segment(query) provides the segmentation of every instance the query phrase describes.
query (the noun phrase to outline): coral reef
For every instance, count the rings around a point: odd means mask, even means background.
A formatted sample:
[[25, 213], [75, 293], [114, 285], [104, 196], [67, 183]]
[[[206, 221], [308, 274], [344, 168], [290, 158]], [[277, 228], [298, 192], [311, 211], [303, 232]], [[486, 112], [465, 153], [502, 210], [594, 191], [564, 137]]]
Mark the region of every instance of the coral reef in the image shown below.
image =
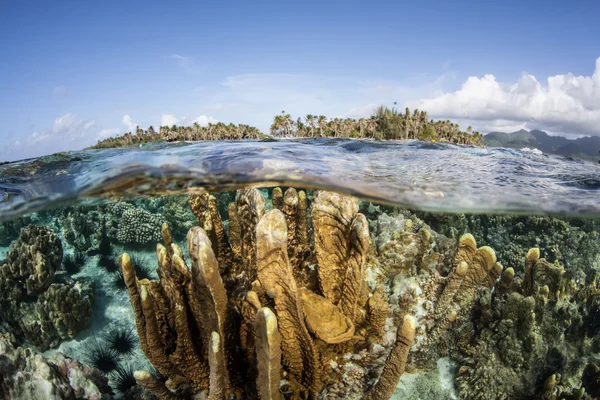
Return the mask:
[[[25, 397], [43, 387], [68, 398], [89, 398], [63, 369], [105, 372], [118, 396], [129, 398], [193, 399], [386, 399], [399, 394], [467, 399], [590, 399], [599, 397], [600, 367], [600, 247], [596, 222], [534, 217], [421, 214], [358, 201], [349, 196], [332, 192], [274, 188], [270, 190], [247, 189], [213, 195], [204, 193], [58, 210], [52, 217], [34, 215], [24, 221], [61, 227], [68, 247], [64, 256], [60, 238], [49, 228], [18, 223], [4, 226], [15, 239], [0, 266], [0, 323], [17, 337], [0, 336], [0, 393]], [[28, 350], [16, 350], [15, 339], [45, 350], [71, 338], [91, 323], [92, 287], [73, 280], [69, 275], [87, 277], [91, 267], [103, 267], [108, 285], [128, 290], [138, 335], [119, 324], [107, 330], [97, 349], [90, 346], [82, 358], [94, 370], [58, 355], [50, 362]], [[157, 270], [152, 272], [145, 245], [156, 242]], [[16, 371], [33, 378], [31, 388], [18, 380]], [[140, 348], [152, 365], [149, 371], [133, 371], [145, 367]], [[114, 256], [116, 248], [133, 248], [133, 253]], [[81, 270], [85, 255], [99, 257]], [[18, 353], [33, 361], [9, 361]], [[57, 371], [43, 375], [44, 362]], [[121, 299], [124, 293], [107, 290]], [[439, 367], [441, 359], [447, 364], [443, 371]]]
[[[586, 355], [599, 349], [600, 339], [591, 332], [599, 295], [596, 275], [581, 279], [577, 273], [567, 273], [561, 265], [540, 258], [540, 249], [532, 248], [527, 252], [518, 275], [512, 267], [504, 269], [496, 259], [496, 253], [489, 246], [478, 247], [475, 238], [469, 234], [462, 235], [449, 273], [445, 276], [433, 267], [435, 263], [423, 264], [423, 251], [408, 252], [415, 241], [407, 239], [416, 237], [403, 231], [395, 236], [391, 235], [385, 246], [403, 236], [405, 246], [396, 246], [395, 252], [406, 257], [395, 262], [397, 275], [391, 280], [392, 312], [399, 316], [408, 312], [417, 318], [416, 340], [408, 362], [415, 368], [430, 369], [440, 356], [449, 355], [460, 362], [455, 379], [460, 399], [523, 399], [535, 397], [544, 398], [543, 393], [558, 393], [549, 377], [558, 373], [564, 379], [581, 380], [581, 368], [573, 368]], [[404, 265], [413, 265], [413, 274], [407, 274]], [[564, 398], [570, 398], [572, 389], [564, 389]], [[431, 229], [426, 225], [422, 225], [419, 232]], [[398, 216], [398, 223], [406, 222], [403, 216]], [[436, 254], [429, 246], [429, 254]]]
[[[314, 237], [314, 252], [310, 246], [308, 203], [305, 192], [273, 190], [273, 210], [265, 211], [265, 198], [255, 189], [237, 191], [236, 202], [229, 205], [229, 237], [227, 237], [215, 197], [207, 194], [190, 196], [190, 205], [200, 225], [188, 231], [188, 249], [191, 261], [191, 268], [184, 262], [182, 249], [173, 242], [171, 232], [166, 224], [162, 228], [163, 244], [157, 246], [158, 271], [159, 281], [137, 278], [129, 255], [122, 254], [120, 262], [134, 312], [142, 349], [157, 370], [169, 379], [163, 383], [147, 372], [137, 371], [135, 377], [139, 384], [149, 389], [161, 399], [184, 398], [203, 393], [212, 398], [247, 398], [292, 399], [324, 397], [330, 399], [367, 396], [375, 400], [392, 393], [404, 369], [415, 331], [415, 319], [407, 314], [396, 329], [388, 315], [389, 307], [381, 286], [371, 291], [365, 283], [364, 277], [370, 245], [368, 226], [365, 216], [359, 213], [356, 199], [335, 193], [315, 192], [311, 215]], [[385, 324], [393, 337], [383, 338]], [[371, 340], [382, 339], [379, 345]]]
[[589, 219], [562, 219], [544, 216], [477, 215], [426, 213], [418, 213], [419, 216], [438, 232], [447, 236], [457, 238], [465, 233], [471, 233], [478, 242], [496, 249], [498, 259], [505, 267], [512, 267], [519, 272], [522, 265], [522, 255], [533, 247], [539, 248], [546, 258], [552, 262], [557, 261], [566, 268], [572, 270], [581, 270], [587, 273], [594, 269], [600, 269], [600, 230], [597, 220]]
[[148, 211], [154, 214], [158, 214], [162, 215], [171, 228], [174, 237], [179, 238], [184, 238], [190, 228], [196, 225], [196, 219], [189, 207], [189, 195], [173, 195], [171, 196], [162, 196], [157, 198], [147, 199], [143, 199], [139, 201], [144, 207]]
[[159, 241], [161, 237], [161, 226], [165, 221], [164, 217], [158, 214], [153, 214], [142, 208], [129, 203], [120, 202], [106, 206], [110, 216], [107, 216], [106, 225], [107, 235], [112, 239], [122, 243], [138, 243], [142, 244], [149, 243], [153, 243]]
[[0, 320], [8, 325], [17, 336], [21, 336], [43, 350], [57, 345], [60, 341], [72, 338], [81, 330], [90, 325], [93, 305], [92, 288], [88, 285], [70, 279], [60, 273], [63, 252], [60, 240], [51, 229], [32, 225], [22, 230], [18, 240], [11, 245], [5, 261], [0, 267]]
[[10, 245], [13, 240], [17, 239], [20, 233], [21, 229], [31, 224], [31, 219], [28, 215], [14, 220], [11, 220], [0, 223], [0, 246], [6, 246]]
[[88, 399], [92, 400], [111, 399], [112, 390], [108, 385], [108, 379], [103, 377], [99, 371], [84, 365], [59, 353], [54, 354], [51, 358], [47, 359], [31, 350], [17, 346], [15, 338], [9, 334], [0, 334], [0, 398], [25, 400], [34, 399]]
[[104, 229], [105, 215], [96, 207], [75, 206], [60, 210], [58, 221], [62, 228], [62, 232], [65, 242], [72, 246], [79, 252], [86, 252], [92, 250], [97, 250], [100, 246]]
[[381, 278], [399, 275], [406, 277], [425, 271], [436, 270], [442, 274], [446, 274], [451, 269], [453, 260], [457, 251], [457, 245], [456, 241], [439, 234], [433, 230], [421, 220], [408, 211], [401, 211], [393, 214], [379, 213], [375, 219], [369, 222], [374, 250], [369, 263], [373, 272]]

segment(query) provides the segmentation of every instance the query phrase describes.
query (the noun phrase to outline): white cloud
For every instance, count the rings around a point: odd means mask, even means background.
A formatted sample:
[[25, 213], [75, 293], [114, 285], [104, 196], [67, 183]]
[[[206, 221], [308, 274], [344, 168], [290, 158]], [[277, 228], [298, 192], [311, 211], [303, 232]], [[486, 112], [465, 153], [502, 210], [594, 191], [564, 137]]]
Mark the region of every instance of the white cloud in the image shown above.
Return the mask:
[[53, 122], [52, 127], [44, 131], [37, 131], [32, 133], [21, 140], [16, 140], [5, 148], [1, 157], [12, 160], [26, 158], [63, 151], [80, 149], [90, 144], [92, 138], [89, 134], [89, 129], [95, 125], [94, 121], [79, 119], [74, 113], [68, 113], [56, 118]]
[[138, 124], [133, 122], [131, 116], [127, 115], [124, 115], [122, 119], [122, 122], [127, 128], [130, 132], [135, 132], [136, 128], [137, 128]]
[[194, 123], [197, 123], [201, 126], [207, 126], [209, 123], [214, 124], [218, 122], [217, 118], [207, 115], [200, 115], [194, 118], [192, 117], [184, 117], [180, 119], [171, 114], [163, 114], [161, 118], [161, 122], [160, 126], [169, 126], [169, 127], [173, 125], [190, 126]]
[[210, 116], [205, 115], [201, 115], [192, 120], [192, 123], [196, 122], [197, 123], [201, 126], [207, 126], [209, 123], [214, 124], [218, 122], [216, 119]]
[[161, 121], [160, 126], [170, 126], [168, 127], [175, 125], [179, 122], [179, 119], [175, 118], [172, 114], [163, 114], [161, 118]]
[[529, 129], [543, 129], [551, 132], [600, 135], [600, 58], [597, 58], [594, 74], [590, 76], [575, 76], [570, 73], [548, 77], [545, 82], [541, 82], [533, 75], [524, 74], [516, 83], [508, 84], [497, 81], [494, 75], [488, 74], [481, 77], [469, 77], [459, 90], [416, 101], [409, 102], [408, 106], [426, 110], [432, 117], [461, 119], [471, 123], [482, 131], [493, 126], [506, 128], [523, 127]]

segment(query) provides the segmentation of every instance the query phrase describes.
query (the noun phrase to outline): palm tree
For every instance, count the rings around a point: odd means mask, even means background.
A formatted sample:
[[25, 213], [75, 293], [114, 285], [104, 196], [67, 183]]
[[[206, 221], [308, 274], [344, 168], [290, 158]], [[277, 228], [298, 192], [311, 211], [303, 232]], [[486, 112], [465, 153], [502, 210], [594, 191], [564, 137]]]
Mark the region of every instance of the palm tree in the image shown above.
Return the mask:
[[317, 123], [319, 127], [319, 133], [320, 137], [323, 137], [323, 131], [327, 129], [328, 128], [327, 117], [323, 115], [319, 115]]
[[307, 114], [306, 118], [305, 116], [306, 123], [310, 129], [310, 137], [314, 137], [315, 118], [315, 116], [311, 114]]
[[290, 114], [283, 114], [282, 117], [281, 121], [284, 137], [288, 137], [290, 136], [294, 126], [294, 122]]
[[278, 136], [280, 131], [282, 127], [281, 115], [276, 115], [274, 118], [274, 120], [270, 128], [271, 135], [276, 137], [277, 136]]

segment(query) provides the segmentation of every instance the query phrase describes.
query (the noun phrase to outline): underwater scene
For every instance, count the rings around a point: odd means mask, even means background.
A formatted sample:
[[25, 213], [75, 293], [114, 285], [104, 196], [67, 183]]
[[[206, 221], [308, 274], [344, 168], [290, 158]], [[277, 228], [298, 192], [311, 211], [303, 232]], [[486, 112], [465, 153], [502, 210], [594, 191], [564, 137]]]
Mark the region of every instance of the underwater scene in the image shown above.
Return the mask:
[[307, 139], [303, 140], [255, 140], [165, 144], [152, 143], [126, 148], [64, 153], [0, 165], [0, 399], [570, 399], [600, 399], [600, 164], [518, 150], [411, 141], [381, 144], [375, 141]]

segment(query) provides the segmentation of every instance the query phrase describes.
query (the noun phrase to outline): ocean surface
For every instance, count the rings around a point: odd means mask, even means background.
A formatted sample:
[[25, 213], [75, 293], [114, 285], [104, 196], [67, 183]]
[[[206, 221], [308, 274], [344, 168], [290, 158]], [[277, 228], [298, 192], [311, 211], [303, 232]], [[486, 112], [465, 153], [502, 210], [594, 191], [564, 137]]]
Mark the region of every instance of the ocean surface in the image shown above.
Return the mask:
[[428, 211], [579, 215], [594, 216], [600, 214], [600, 164], [531, 152], [499, 148], [464, 147], [445, 144], [414, 142], [402, 143], [350, 140], [307, 139], [270, 141], [225, 141], [200, 143], [148, 144], [135, 148], [70, 152], [0, 166], [0, 220], [6, 220], [29, 212], [63, 204], [76, 199], [105, 197], [114, 192], [119, 196], [155, 195], [181, 192], [201, 186], [212, 191], [237, 189], [242, 187], [283, 185], [305, 188], [322, 188], [345, 192], [366, 200]]
[[205, 398], [209, 391], [214, 399], [424, 400], [565, 399], [600, 399], [600, 164], [530, 151], [459, 146], [437, 143], [328, 139], [219, 141], [196, 143], [152, 143], [130, 148], [70, 152], [0, 165], [0, 399], [54, 398], [155, 400]]

